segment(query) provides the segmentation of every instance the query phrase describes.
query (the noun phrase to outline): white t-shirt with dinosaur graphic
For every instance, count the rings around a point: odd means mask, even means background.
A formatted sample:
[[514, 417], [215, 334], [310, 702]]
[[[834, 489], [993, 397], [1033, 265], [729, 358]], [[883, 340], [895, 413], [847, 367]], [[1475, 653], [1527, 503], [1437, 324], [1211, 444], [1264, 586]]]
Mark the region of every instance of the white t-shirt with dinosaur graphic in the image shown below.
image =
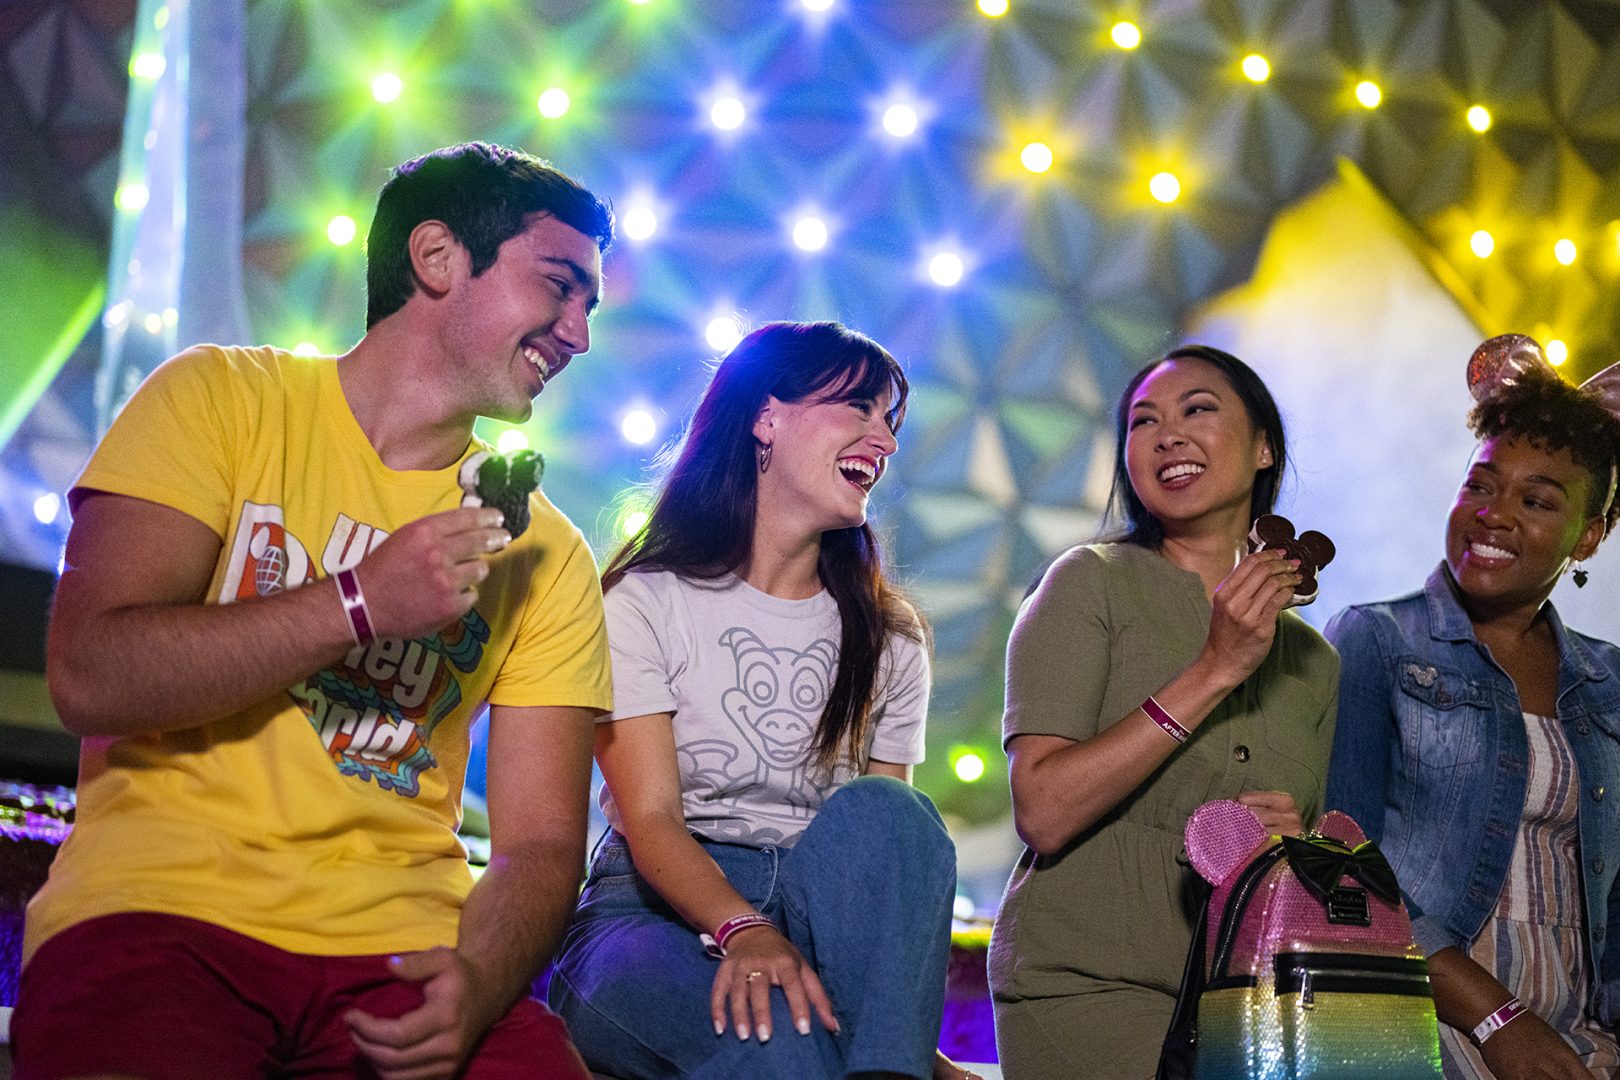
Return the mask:
[[[807, 600], [787, 600], [765, 594], [733, 575], [703, 582], [662, 570], [627, 573], [605, 596], [616, 708], [601, 723], [658, 713], [672, 713], [686, 823], [693, 832], [710, 839], [754, 846], [792, 846], [828, 796], [858, 772], [846, 761], [829, 776], [809, 765], [808, 750], [836, 675], [841, 627], [836, 603], [826, 591]], [[913, 765], [924, 759], [924, 732], [930, 685], [929, 659], [922, 643], [893, 634], [880, 662], [874, 695], [871, 737], [861, 759]], [[604, 785], [600, 796], [603, 813], [616, 830], [621, 824], [611, 793]]]

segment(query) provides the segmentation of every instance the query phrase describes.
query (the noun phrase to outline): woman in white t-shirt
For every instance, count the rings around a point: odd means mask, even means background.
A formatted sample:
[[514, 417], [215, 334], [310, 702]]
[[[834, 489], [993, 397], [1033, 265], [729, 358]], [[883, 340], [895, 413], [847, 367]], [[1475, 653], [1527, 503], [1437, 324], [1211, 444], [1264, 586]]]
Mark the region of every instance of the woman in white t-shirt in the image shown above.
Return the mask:
[[599, 726], [595, 752], [605, 781], [601, 800], [609, 824], [558, 960], [548, 996], [592, 1069], [619, 1077], [769, 1078], [961, 1076], [937, 1051], [954, 889], [954, 849], [932, 804], [908, 785], [912, 766], [922, 760], [930, 665], [918, 615], [883, 575], [878, 542], [866, 519], [868, 495], [894, 451], [909, 386], [895, 359], [875, 342], [836, 323], [770, 323], [744, 338], [720, 363], [659, 491], [649, 522], [614, 558], [604, 576], [617, 708]]

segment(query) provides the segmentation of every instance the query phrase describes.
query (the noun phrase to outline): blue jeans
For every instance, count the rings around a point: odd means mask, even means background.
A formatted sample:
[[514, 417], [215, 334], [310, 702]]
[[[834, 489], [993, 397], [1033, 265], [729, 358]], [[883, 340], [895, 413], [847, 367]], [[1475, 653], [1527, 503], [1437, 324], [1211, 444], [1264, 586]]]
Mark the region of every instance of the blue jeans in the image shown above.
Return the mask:
[[812, 1013], [811, 1035], [797, 1034], [781, 990], [772, 990], [772, 1038], [765, 1043], [714, 1034], [709, 1003], [717, 962], [708, 957], [692, 928], [635, 872], [624, 837], [611, 832], [599, 846], [576, 913], [556, 962], [548, 998], [591, 1068], [630, 1080], [688, 1076], [697, 1080], [831, 1080], [854, 1072], [887, 1071], [928, 1079], [939, 1035], [955, 882], [954, 848], [933, 805], [910, 786], [888, 777], [861, 777], [833, 793], [793, 848], [779, 850], [699, 840], [740, 894], [774, 922], [819, 973], [842, 1029], [829, 1033]]

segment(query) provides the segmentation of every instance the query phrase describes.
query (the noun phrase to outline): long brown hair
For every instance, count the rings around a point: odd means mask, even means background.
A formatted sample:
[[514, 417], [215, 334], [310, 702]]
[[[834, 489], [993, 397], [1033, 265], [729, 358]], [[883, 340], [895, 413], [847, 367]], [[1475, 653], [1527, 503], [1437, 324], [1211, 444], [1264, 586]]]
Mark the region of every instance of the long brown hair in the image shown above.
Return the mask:
[[[601, 578], [606, 592], [633, 569], [663, 570], [698, 579], [715, 579], [748, 561], [754, 528], [758, 479], [757, 448], [751, 427], [769, 395], [790, 403], [821, 393], [835, 400], [877, 399], [886, 389], [891, 397], [886, 419], [893, 432], [902, 425], [910, 386], [896, 359], [875, 341], [836, 322], [774, 322], [751, 332], [721, 360], [679, 446], [671, 454], [646, 525], [613, 556]], [[872, 700], [879, 663], [890, 633], [923, 640], [921, 617], [884, 574], [879, 541], [869, 524], [823, 532], [817, 566], [819, 579], [837, 604], [841, 625], [838, 669], [809, 752], [812, 765], [828, 771], [844, 757], [857, 764], [870, 735]]]

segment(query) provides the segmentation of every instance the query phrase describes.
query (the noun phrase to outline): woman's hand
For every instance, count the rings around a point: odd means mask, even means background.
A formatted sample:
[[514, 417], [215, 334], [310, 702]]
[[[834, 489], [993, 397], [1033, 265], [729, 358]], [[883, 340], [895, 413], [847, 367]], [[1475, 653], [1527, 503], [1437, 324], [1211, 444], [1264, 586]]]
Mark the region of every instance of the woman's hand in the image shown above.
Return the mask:
[[1481, 1055], [1497, 1080], [1590, 1080], [1593, 1074], [1581, 1062], [1569, 1045], [1544, 1021], [1533, 1013], [1525, 1012], [1490, 1037], [1481, 1048]]
[[772, 926], [752, 926], [734, 933], [727, 942], [727, 954], [720, 964], [711, 993], [711, 1013], [717, 1036], [725, 1032], [728, 1008], [738, 1040], [748, 1040], [751, 1031], [762, 1043], [772, 1037], [770, 992], [773, 985], [782, 988], [799, 1035], [810, 1034], [812, 1006], [826, 1029], [835, 1032], [840, 1028], [830, 1002], [814, 969], [787, 938]]
[[984, 1080], [979, 1074], [970, 1071], [952, 1061], [940, 1051], [936, 1050], [936, 1055], [933, 1063], [932, 1080]]
[[1270, 650], [1278, 617], [1301, 579], [1296, 562], [1274, 549], [1246, 555], [1217, 587], [1212, 602], [1212, 617], [1201, 659], [1223, 675], [1234, 687], [1259, 667]]
[[1297, 836], [1305, 831], [1299, 810], [1291, 794], [1284, 791], [1255, 791], [1243, 791], [1237, 796], [1236, 801], [1252, 810], [1270, 835]]

